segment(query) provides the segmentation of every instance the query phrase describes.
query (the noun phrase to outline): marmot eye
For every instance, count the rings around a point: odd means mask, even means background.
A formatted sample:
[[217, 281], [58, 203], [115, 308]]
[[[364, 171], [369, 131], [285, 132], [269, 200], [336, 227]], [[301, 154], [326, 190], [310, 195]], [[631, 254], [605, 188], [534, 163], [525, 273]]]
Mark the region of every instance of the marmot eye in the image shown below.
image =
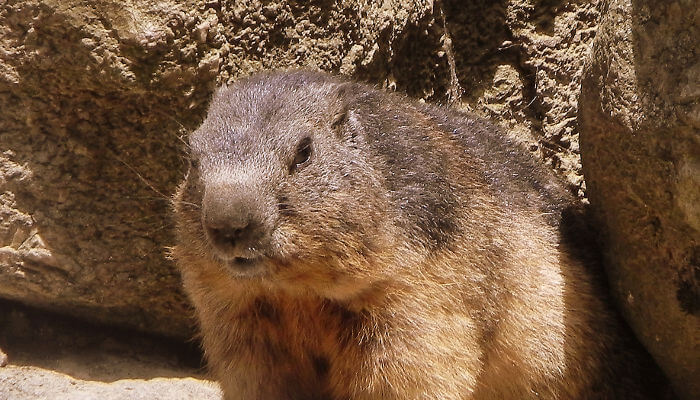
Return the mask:
[[311, 137], [306, 137], [300, 141], [297, 147], [295, 156], [293, 161], [290, 167], [290, 173], [301, 167], [308, 162], [312, 152], [311, 141]]
[[189, 161], [190, 168], [194, 169], [198, 169], [199, 167], [199, 161], [198, 159], [190, 158]]

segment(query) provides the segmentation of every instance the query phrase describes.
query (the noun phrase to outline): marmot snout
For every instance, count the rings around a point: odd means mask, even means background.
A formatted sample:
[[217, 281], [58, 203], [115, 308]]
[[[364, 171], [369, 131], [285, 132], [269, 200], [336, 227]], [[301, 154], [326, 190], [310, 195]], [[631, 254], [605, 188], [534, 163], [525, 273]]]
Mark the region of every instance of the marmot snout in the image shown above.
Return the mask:
[[583, 262], [575, 257], [562, 235], [561, 214], [572, 202], [561, 183], [491, 123], [465, 113], [420, 103], [321, 73], [296, 71], [258, 74], [216, 91], [205, 122], [190, 136], [193, 165], [174, 199], [178, 239], [175, 253], [187, 292], [196, 308], [207, 358], [228, 399], [562, 399], [653, 398], [658, 387], [646, 358], [626, 335]]
[[222, 261], [231, 263], [234, 268], [246, 270], [254, 264], [254, 260], [269, 250], [269, 238], [271, 230], [269, 219], [266, 215], [273, 214], [274, 210], [267, 210], [263, 201], [264, 193], [258, 191], [248, 182], [229, 179], [224, 181], [211, 182], [206, 185], [201, 203], [202, 226], [209, 244], [214, 255]]

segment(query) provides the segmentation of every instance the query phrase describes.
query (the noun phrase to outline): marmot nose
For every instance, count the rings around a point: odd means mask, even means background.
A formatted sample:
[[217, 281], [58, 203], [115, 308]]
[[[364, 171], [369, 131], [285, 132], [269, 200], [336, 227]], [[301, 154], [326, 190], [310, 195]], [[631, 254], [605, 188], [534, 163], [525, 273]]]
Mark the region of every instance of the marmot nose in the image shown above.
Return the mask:
[[259, 205], [254, 196], [246, 195], [229, 188], [206, 188], [202, 204], [202, 224], [208, 240], [219, 256], [225, 259], [240, 257], [245, 258], [254, 257], [263, 235], [264, 229], [260, 216]]
[[206, 225], [207, 234], [215, 246], [224, 248], [233, 247], [242, 239], [246, 237], [250, 226], [250, 222], [242, 226], [228, 225], [220, 223], [210, 224], [212, 223]]

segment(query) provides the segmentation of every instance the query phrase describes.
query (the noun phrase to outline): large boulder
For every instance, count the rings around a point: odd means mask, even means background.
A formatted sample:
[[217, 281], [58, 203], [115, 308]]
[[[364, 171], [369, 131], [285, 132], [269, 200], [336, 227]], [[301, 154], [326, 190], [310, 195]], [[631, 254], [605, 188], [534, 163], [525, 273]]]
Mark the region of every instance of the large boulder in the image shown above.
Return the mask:
[[639, 338], [670, 377], [678, 394], [687, 399], [700, 398], [700, 193], [700, 10], [696, 1], [611, 0], [606, 7], [582, 82], [579, 117], [581, 149], [588, 196], [601, 227], [610, 285], [620, 307]]
[[175, 336], [191, 331], [188, 310], [174, 269], [163, 259], [164, 247], [171, 242], [167, 216], [169, 191], [180, 176], [178, 126], [192, 127], [201, 113], [218, 71], [216, 46], [189, 36], [207, 14], [190, 15], [178, 1], [149, 2], [136, 6], [134, 2], [110, 1], [99, 2], [51, 0], [8, 0], [0, 8], [0, 296], [102, 322], [121, 324]]

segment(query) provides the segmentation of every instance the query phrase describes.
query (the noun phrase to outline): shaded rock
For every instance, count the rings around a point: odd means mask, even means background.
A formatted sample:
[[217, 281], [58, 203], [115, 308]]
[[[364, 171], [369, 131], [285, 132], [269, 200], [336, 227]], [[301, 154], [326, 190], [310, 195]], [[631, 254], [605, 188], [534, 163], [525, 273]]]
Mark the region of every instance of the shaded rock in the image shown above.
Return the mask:
[[700, 288], [698, 284], [700, 275], [700, 126], [697, 121], [700, 105], [700, 9], [694, 1], [630, 1], [612, 0], [607, 5], [583, 79], [580, 100], [581, 149], [588, 196], [601, 225], [611, 288], [625, 316], [640, 339], [671, 379], [678, 394], [687, 399], [700, 398]]

